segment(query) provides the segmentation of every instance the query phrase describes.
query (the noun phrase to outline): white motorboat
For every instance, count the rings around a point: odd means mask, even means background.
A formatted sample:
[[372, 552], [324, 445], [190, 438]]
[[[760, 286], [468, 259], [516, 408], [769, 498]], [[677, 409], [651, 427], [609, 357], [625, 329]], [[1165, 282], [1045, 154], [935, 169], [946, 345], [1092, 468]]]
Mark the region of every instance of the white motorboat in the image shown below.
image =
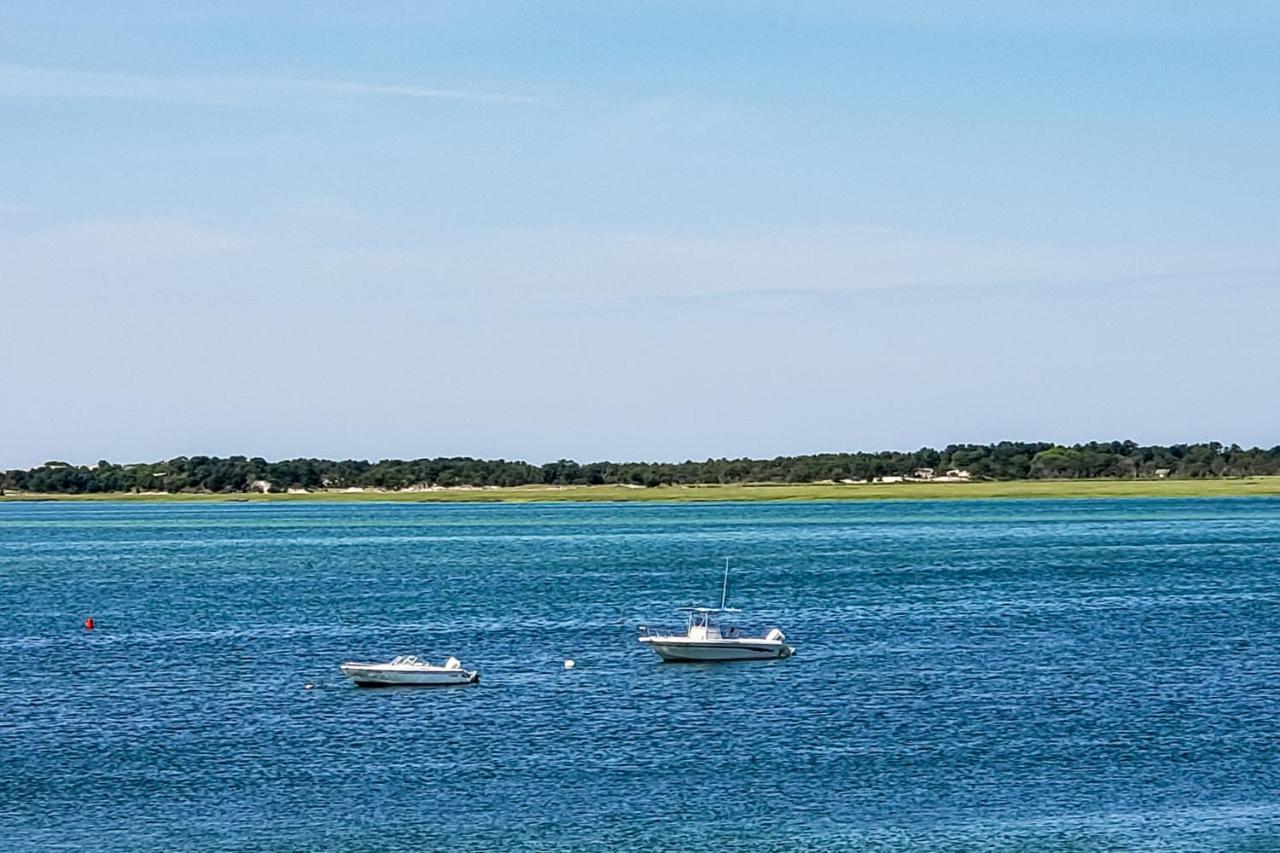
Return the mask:
[[760, 637], [742, 636], [736, 626], [723, 627], [724, 615], [741, 612], [737, 609], [727, 607], [728, 561], [726, 561], [721, 607], [688, 607], [679, 609], [687, 615], [684, 633], [659, 634], [642, 627], [639, 642], [648, 646], [667, 662], [710, 662], [785, 658], [794, 654], [794, 649], [785, 642], [786, 638], [782, 631], [775, 627]]
[[442, 667], [419, 660], [416, 656], [398, 656], [388, 663], [349, 662], [341, 664], [341, 671], [359, 687], [404, 686], [443, 686], [473, 684], [478, 682], [480, 673], [463, 669], [458, 659], [450, 657]]
[[741, 612], [735, 609], [693, 607], [681, 609], [688, 615], [685, 632], [681, 634], [655, 634], [644, 628], [638, 641], [647, 645], [666, 661], [677, 662], [710, 662], [785, 658], [794, 654], [794, 649], [785, 642], [786, 638], [780, 629], [774, 628], [762, 637], [740, 636], [735, 626], [722, 631], [720, 618], [723, 614]]

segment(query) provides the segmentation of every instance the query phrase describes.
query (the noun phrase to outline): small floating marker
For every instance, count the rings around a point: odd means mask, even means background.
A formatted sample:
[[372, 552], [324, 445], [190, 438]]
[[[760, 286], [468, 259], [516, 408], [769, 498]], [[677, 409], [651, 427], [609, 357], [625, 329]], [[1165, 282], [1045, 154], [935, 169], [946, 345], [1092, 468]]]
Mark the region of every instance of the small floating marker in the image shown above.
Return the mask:
[[89, 616], [84, 621], [84, 628], [87, 630], [94, 630], [95, 626], [95, 622], [93, 617]]
[[571, 659], [566, 659], [563, 664], [565, 670], [572, 669], [575, 667], [575, 661]]
[[304, 690], [310, 690], [315, 688], [315, 687], [314, 683], [313, 683], [307, 682], [309, 683], [304, 684]]

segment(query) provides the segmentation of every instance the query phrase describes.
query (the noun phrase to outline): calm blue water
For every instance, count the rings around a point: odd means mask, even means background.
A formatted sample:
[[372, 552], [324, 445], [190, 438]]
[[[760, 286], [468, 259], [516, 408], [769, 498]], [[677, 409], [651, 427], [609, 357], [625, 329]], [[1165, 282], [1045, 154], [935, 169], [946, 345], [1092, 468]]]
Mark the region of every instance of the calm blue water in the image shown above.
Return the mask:
[[[0, 505], [0, 845], [5, 849], [603, 849], [607, 848], [1073, 850], [1078, 849], [1280, 849], [1280, 500], [1240, 499], [649, 505]], [[788, 661], [711, 666], [665, 665], [635, 642], [636, 625], [674, 623], [673, 604], [716, 599], [722, 554], [736, 556], [732, 602], [747, 609], [746, 627], [783, 626], [800, 653]], [[347, 686], [336, 664], [403, 653], [459, 657], [483, 671], [477, 688], [367, 691]]]

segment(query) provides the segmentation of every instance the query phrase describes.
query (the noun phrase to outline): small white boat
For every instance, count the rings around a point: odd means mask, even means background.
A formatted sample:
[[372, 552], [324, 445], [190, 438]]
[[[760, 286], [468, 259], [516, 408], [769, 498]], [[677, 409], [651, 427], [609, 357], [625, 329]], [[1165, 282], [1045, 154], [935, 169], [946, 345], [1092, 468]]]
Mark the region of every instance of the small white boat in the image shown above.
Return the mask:
[[418, 660], [415, 656], [398, 656], [388, 663], [349, 662], [341, 664], [341, 671], [359, 687], [404, 686], [443, 686], [473, 684], [479, 681], [479, 672], [464, 670], [458, 658], [450, 657], [442, 667]]
[[723, 615], [741, 611], [726, 607], [727, 596], [728, 560], [726, 564], [721, 606], [717, 608], [701, 607], [689, 607], [679, 609], [687, 614], [685, 630], [682, 634], [657, 634], [642, 626], [639, 642], [648, 646], [667, 662], [709, 662], [787, 658], [794, 653], [794, 649], [785, 642], [786, 638], [782, 631], [775, 627], [761, 637], [742, 637], [736, 627], [722, 628]]

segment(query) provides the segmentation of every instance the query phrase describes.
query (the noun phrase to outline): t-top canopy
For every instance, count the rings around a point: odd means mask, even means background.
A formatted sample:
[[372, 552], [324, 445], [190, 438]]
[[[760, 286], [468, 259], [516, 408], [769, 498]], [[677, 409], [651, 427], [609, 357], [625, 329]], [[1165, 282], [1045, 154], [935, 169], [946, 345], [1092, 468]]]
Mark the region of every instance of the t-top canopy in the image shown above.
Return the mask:
[[737, 613], [742, 612], [740, 608], [716, 607], [705, 607], [690, 606], [678, 608], [678, 612], [713, 613]]

